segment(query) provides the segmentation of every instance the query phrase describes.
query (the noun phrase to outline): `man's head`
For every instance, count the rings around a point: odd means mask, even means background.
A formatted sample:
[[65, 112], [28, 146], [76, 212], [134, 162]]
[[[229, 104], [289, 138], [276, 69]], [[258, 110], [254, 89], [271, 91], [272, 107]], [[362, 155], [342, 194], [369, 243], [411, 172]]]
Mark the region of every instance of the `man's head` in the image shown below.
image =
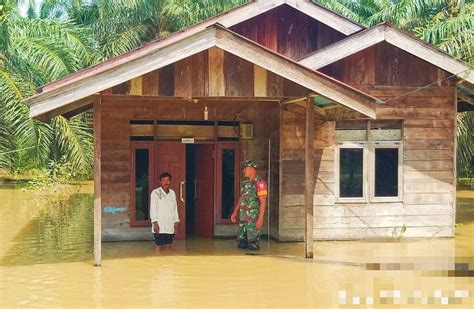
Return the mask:
[[169, 190], [172, 177], [170, 173], [166, 172], [160, 174], [160, 184], [162, 188], [166, 191], [168, 191]]
[[244, 176], [245, 177], [252, 179], [254, 179], [256, 176], [257, 168], [257, 164], [255, 161], [251, 160], [247, 160], [242, 164], [242, 168]]

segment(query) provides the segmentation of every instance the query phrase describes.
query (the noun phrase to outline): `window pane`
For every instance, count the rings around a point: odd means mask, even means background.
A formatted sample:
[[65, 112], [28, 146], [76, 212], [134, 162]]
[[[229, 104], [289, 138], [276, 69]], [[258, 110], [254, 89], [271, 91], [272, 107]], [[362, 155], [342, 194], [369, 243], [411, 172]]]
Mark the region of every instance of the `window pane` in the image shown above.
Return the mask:
[[375, 150], [375, 197], [394, 197], [398, 196], [398, 149], [386, 148], [379, 148]]
[[149, 220], [149, 153], [148, 149], [136, 149], [135, 154], [136, 161], [135, 164], [135, 214], [136, 220]]
[[221, 208], [222, 209], [221, 214], [221, 219], [230, 219], [231, 213], [233, 209], [235, 201], [234, 198], [235, 194], [234, 190], [235, 178], [235, 149], [222, 149], [222, 186], [221, 199], [222, 203]]
[[341, 141], [367, 141], [367, 121], [336, 121], [336, 141], [340, 142]]
[[371, 127], [370, 132], [370, 139], [373, 141], [398, 141], [402, 139], [402, 122], [398, 120], [383, 120], [381, 121], [371, 121], [370, 126]]
[[389, 129], [385, 130], [371, 130], [370, 133], [370, 137], [371, 141], [400, 141], [402, 137], [401, 129]]
[[366, 141], [367, 139], [367, 130], [340, 130], [336, 131], [336, 140], [337, 142], [346, 141]]
[[340, 180], [340, 197], [363, 197], [363, 149], [359, 148], [340, 148], [340, 174], [339, 176]]

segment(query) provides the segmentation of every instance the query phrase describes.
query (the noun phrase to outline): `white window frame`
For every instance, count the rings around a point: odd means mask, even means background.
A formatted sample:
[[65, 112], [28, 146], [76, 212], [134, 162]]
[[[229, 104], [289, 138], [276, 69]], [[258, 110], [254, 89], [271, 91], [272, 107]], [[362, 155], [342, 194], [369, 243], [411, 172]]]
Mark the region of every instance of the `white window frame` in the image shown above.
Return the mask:
[[[403, 145], [402, 141], [383, 141], [379, 142], [369, 142], [369, 160], [370, 164], [369, 175], [369, 182], [370, 202], [376, 203], [379, 202], [401, 202], [403, 199]], [[376, 166], [375, 155], [375, 149], [382, 149], [380, 148], [391, 149], [398, 149], [398, 165], [397, 169], [398, 183], [398, 195], [391, 197], [375, 197], [375, 170]]]
[[[360, 203], [358, 204], [368, 203], [403, 202], [403, 127], [404, 129], [403, 122], [401, 127], [402, 135], [402, 140], [398, 141], [370, 141], [370, 120], [367, 123], [367, 141], [344, 141], [336, 142], [335, 149], [335, 202], [340, 204], [343, 203]], [[358, 198], [350, 197], [340, 197], [340, 148], [363, 148], [363, 197]], [[375, 197], [375, 148], [398, 148], [398, 166], [397, 170], [398, 174], [398, 196], [390, 197]]]
[[[335, 151], [335, 194], [337, 203], [367, 203], [368, 199], [368, 167], [368, 143], [364, 141], [365, 142], [341, 142], [336, 144]], [[363, 184], [362, 197], [340, 197], [340, 149], [355, 149], [353, 148], [363, 149]]]

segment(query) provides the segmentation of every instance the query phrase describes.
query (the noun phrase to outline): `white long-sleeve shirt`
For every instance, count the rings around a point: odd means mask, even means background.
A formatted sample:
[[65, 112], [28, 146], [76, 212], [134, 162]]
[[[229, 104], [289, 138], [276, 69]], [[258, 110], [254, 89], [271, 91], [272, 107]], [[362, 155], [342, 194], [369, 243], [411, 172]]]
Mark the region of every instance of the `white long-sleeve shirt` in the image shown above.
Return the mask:
[[152, 225], [152, 232], [154, 232], [153, 227], [153, 222], [158, 222], [159, 228], [159, 233], [168, 234], [175, 234], [174, 224], [180, 221], [178, 211], [176, 197], [175, 192], [170, 188], [168, 194], [160, 187], [152, 191], [150, 201], [150, 217]]

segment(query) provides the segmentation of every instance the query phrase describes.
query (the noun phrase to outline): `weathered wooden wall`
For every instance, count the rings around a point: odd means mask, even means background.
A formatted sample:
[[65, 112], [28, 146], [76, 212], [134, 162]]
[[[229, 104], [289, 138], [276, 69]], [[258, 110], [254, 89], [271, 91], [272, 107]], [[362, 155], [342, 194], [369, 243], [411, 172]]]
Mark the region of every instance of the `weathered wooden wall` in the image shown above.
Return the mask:
[[292, 59], [299, 59], [321, 48], [343, 39], [345, 35], [286, 5], [283, 5], [275, 9], [231, 27], [232, 30], [268, 48], [286, 56]]
[[121, 84], [105, 91], [102, 93], [154, 96], [199, 97], [211, 96], [216, 97], [280, 97], [303, 96], [311, 91], [295, 83], [218, 48], [213, 48], [184, 59], [173, 64]]
[[[280, 162], [281, 166], [280, 173], [280, 197], [279, 220], [279, 240], [303, 240], [304, 235], [305, 217], [304, 199], [305, 143], [305, 108], [297, 105], [286, 105], [281, 110], [281, 127]], [[332, 187], [334, 183], [334, 169], [333, 165], [334, 149], [334, 143], [333, 122], [326, 122], [321, 116], [315, 115], [315, 136], [313, 142], [314, 156], [314, 165], [315, 187], [321, 189], [316, 191], [316, 195], [323, 188], [327, 192], [326, 186]], [[319, 215], [315, 210], [314, 214], [315, 222], [319, 219]], [[319, 201], [315, 199], [315, 204]]]
[[356, 85], [375, 85], [398, 86], [424, 86], [451, 75], [429, 63], [385, 42], [382, 42], [375, 45], [323, 68], [320, 71], [337, 79], [343, 82]]
[[[453, 86], [440, 87], [434, 86], [388, 102], [377, 108], [377, 119], [402, 119], [404, 124], [403, 133], [403, 202], [387, 203], [350, 204], [336, 203], [335, 193], [335, 127], [334, 122], [316, 122], [314, 148], [316, 153], [315, 168], [317, 172], [314, 201], [314, 237], [318, 239], [348, 239], [378, 237], [391, 237], [400, 235], [403, 226], [406, 225], [405, 237], [445, 237], [454, 235], [455, 189], [454, 168], [455, 90]], [[304, 188], [303, 183], [304, 159], [304, 112], [282, 111], [282, 127], [281, 160], [282, 168], [281, 181], [282, 185], [281, 192], [279, 235], [279, 240], [302, 240], [304, 233]], [[385, 101], [393, 99], [416, 89], [415, 87], [384, 86], [360, 86], [366, 92]]]
[[[254, 123], [254, 140], [241, 140], [241, 160], [251, 159], [256, 160], [260, 167], [260, 173], [266, 180], [268, 164], [268, 138], [274, 139], [279, 127], [279, 103], [254, 101], [221, 101], [200, 99], [198, 103], [187, 100], [168, 99], [142, 96], [143, 97], [102, 94], [101, 101], [102, 151], [101, 155], [102, 165], [102, 208], [112, 207], [116, 209], [125, 208], [126, 210], [113, 213], [103, 211], [103, 240], [146, 239], [150, 238], [149, 228], [130, 228], [130, 180], [131, 176], [130, 147], [130, 119], [192, 120], [202, 120], [204, 108], [207, 104], [209, 111], [209, 120], [235, 120]], [[274, 206], [278, 204], [278, 187], [272, 188]], [[233, 232], [232, 225], [231, 229], [222, 228], [220, 233]], [[278, 144], [279, 140], [274, 140], [274, 145]], [[279, 161], [278, 157], [272, 160]]]

